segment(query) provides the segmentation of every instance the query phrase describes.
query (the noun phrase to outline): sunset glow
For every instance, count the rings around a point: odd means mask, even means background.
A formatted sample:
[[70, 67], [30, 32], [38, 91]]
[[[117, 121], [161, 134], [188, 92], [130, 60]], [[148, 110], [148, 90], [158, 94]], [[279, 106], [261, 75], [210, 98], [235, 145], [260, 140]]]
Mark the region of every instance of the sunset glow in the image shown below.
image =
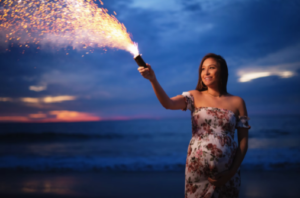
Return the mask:
[[97, 121], [101, 120], [101, 118], [93, 115], [89, 113], [86, 113], [74, 111], [60, 110], [56, 110], [58, 111], [50, 111], [49, 114], [51, 115], [55, 115], [55, 119], [53, 119], [49, 118], [44, 120], [45, 122], [58, 121], [70, 122], [85, 121]]
[[62, 110], [57, 110], [53, 111], [50, 111], [46, 113], [39, 112], [34, 114], [30, 114], [26, 116], [0, 116], [0, 122], [75, 122], [94, 121], [98, 121], [103, 120], [98, 116], [94, 115], [90, 113], [74, 111]]
[[37, 113], [35, 114], [29, 114], [29, 118], [39, 119], [42, 118], [46, 118], [47, 116], [47, 114], [41, 113]]
[[0, 122], [30, 122], [31, 120], [31, 119], [25, 116], [0, 116]]

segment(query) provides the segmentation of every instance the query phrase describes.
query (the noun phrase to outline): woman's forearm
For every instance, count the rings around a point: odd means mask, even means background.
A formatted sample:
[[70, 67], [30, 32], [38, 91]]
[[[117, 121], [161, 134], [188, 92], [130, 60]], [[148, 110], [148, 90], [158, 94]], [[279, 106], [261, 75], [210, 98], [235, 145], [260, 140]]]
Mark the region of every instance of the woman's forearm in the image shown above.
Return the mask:
[[230, 169], [230, 172], [232, 173], [232, 177], [234, 175], [240, 166], [245, 156], [248, 149], [248, 144], [247, 142], [243, 142], [238, 146], [237, 151], [235, 157], [233, 161], [233, 163]]
[[150, 80], [151, 84], [156, 95], [158, 99], [164, 108], [169, 109], [172, 102], [172, 101], [160, 85], [156, 78], [152, 79], [154, 80]]

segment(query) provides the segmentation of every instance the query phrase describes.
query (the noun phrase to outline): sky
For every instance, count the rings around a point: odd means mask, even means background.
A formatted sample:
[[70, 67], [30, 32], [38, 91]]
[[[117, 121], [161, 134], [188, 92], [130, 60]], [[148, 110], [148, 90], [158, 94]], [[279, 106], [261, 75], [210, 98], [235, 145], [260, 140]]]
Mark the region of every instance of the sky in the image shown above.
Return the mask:
[[[151, 65], [159, 82], [170, 97], [178, 95], [185, 91], [194, 90], [198, 80], [198, 70], [201, 59], [206, 54], [211, 52], [221, 55], [228, 62], [229, 76], [227, 87], [229, 93], [243, 98], [246, 103], [249, 118], [253, 115], [299, 115], [300, 109], [300, 4], [299, 0], [230, 0], [226, 1], [218, 0], [154, 0], [150, 1], [138, 0], [103, 0], [103, 7], [108, 9], [109, 13], [117, 12], [116, 18], [123, 23], [131, 35], [133, 41], [138, 43], [140, 52], [145, 61]], [[188, 117], [190, 113], [179, 110], [167, 110], [162, 107], [156, 97], [149, 82], [141, 76], [137, 70], [137, 66], [130, 53], [124, 50], [93, 47], [93, 53], [87, 53], [81, 49], [69, 50], [67, 56], [65, 50], [44, 46], [40, 49], [14, 46], [10, 47], [3, 43], [4, 36], [0, 34], [0, 122], [54, 122], [87, 121], [151, 118], [155, 119], [181, 117]]]

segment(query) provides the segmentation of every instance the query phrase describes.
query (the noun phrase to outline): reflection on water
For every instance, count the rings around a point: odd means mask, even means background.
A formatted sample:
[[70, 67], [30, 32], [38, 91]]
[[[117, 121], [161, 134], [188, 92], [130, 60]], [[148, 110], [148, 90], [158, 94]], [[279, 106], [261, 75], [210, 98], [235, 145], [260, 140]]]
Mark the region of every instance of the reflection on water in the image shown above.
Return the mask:
[[64, 194], [73, 194], [71, 190], [68, 188], [72, 188], [74, 186], [74, 182], [71, 180], [67, 178], [56, 178], [58, 179], [49, 180], [49, 179], [42, 181], [36, 181], [32, 180], [26, 181], [21, 184], [22, 186], [21, 191], [25, 193], [51, 193], [63, 195]]
[[180, 172], [83, 172], [79, 173], [69, 172], [53, 172], [43, 173], [39, 172], [31, 173], [0, 173], [0, 198], [13, 197], [61, 197], [78, 197], [87, 198], [91, 197], [116, 198], [164, 198], [169, 197], [176, 198], [180, 198], [184, 197], [184, 171]]
[[[86, 197], [135, 198], [164, 198], [169, 197], [176, 198], [180, 198], [184, 197], [184, 171], [180, 172], [112, 172], [108, 173], [103, 172], [83, 173], [46, 173], [0, 173], [0, 198], [13, 197], [78, 197]], [[294, 198], [299, 197], [300, 191], [298, 182], [300, 174], [300, 171], [285, 171], [281, 172], [275, 171], [249, 171], [242, 170], [241, 173], [242, 182], [240, 196], [242, 198]]]
[[13, 194], [28, 194], [32, 193], [37, 194], [45, 194], [68, 195], [73, 195], [75, 196], [80, 195], [84, 194], [76, 192], [76, 188], [82, 184], [75, 179], [71, 176], [51, 176], [49, 172], [46, 177], [41, 174], [36, 173], [28, 174], [30, 173], [25, 174], [21, 174], [19, 178], [18, 173], [13, 173], [6, 177], [7, 174], [1, 175], [4, 176], [0, 181], [0, 193]]

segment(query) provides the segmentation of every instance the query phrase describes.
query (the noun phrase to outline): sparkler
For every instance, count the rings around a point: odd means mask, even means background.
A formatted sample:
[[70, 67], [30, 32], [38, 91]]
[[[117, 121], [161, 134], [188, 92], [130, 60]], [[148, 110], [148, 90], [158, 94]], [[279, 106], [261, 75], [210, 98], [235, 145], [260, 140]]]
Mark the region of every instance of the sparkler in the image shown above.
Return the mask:
[[103, 48], [107, 47], [125, 50], [131, 53], [139, 66], [147, 66], [139, 54], [138, 45], [131, 40], [130, 35], [123, 24], [118, 21], [114, 15], [109, 15], [107, 9], [98, 7], [98, 4], [104, 5], [101, 0], [0, 0], [0, 34], [4, 35], [5, 43], [10, 43], [12, 47], [14, 43], [21, 47], [28, 47], [32, 44], [38, 45], [47, 43], [55, 47], [64, 48], [71, 46], [75, 49], [85, 49], [97, 47]]

